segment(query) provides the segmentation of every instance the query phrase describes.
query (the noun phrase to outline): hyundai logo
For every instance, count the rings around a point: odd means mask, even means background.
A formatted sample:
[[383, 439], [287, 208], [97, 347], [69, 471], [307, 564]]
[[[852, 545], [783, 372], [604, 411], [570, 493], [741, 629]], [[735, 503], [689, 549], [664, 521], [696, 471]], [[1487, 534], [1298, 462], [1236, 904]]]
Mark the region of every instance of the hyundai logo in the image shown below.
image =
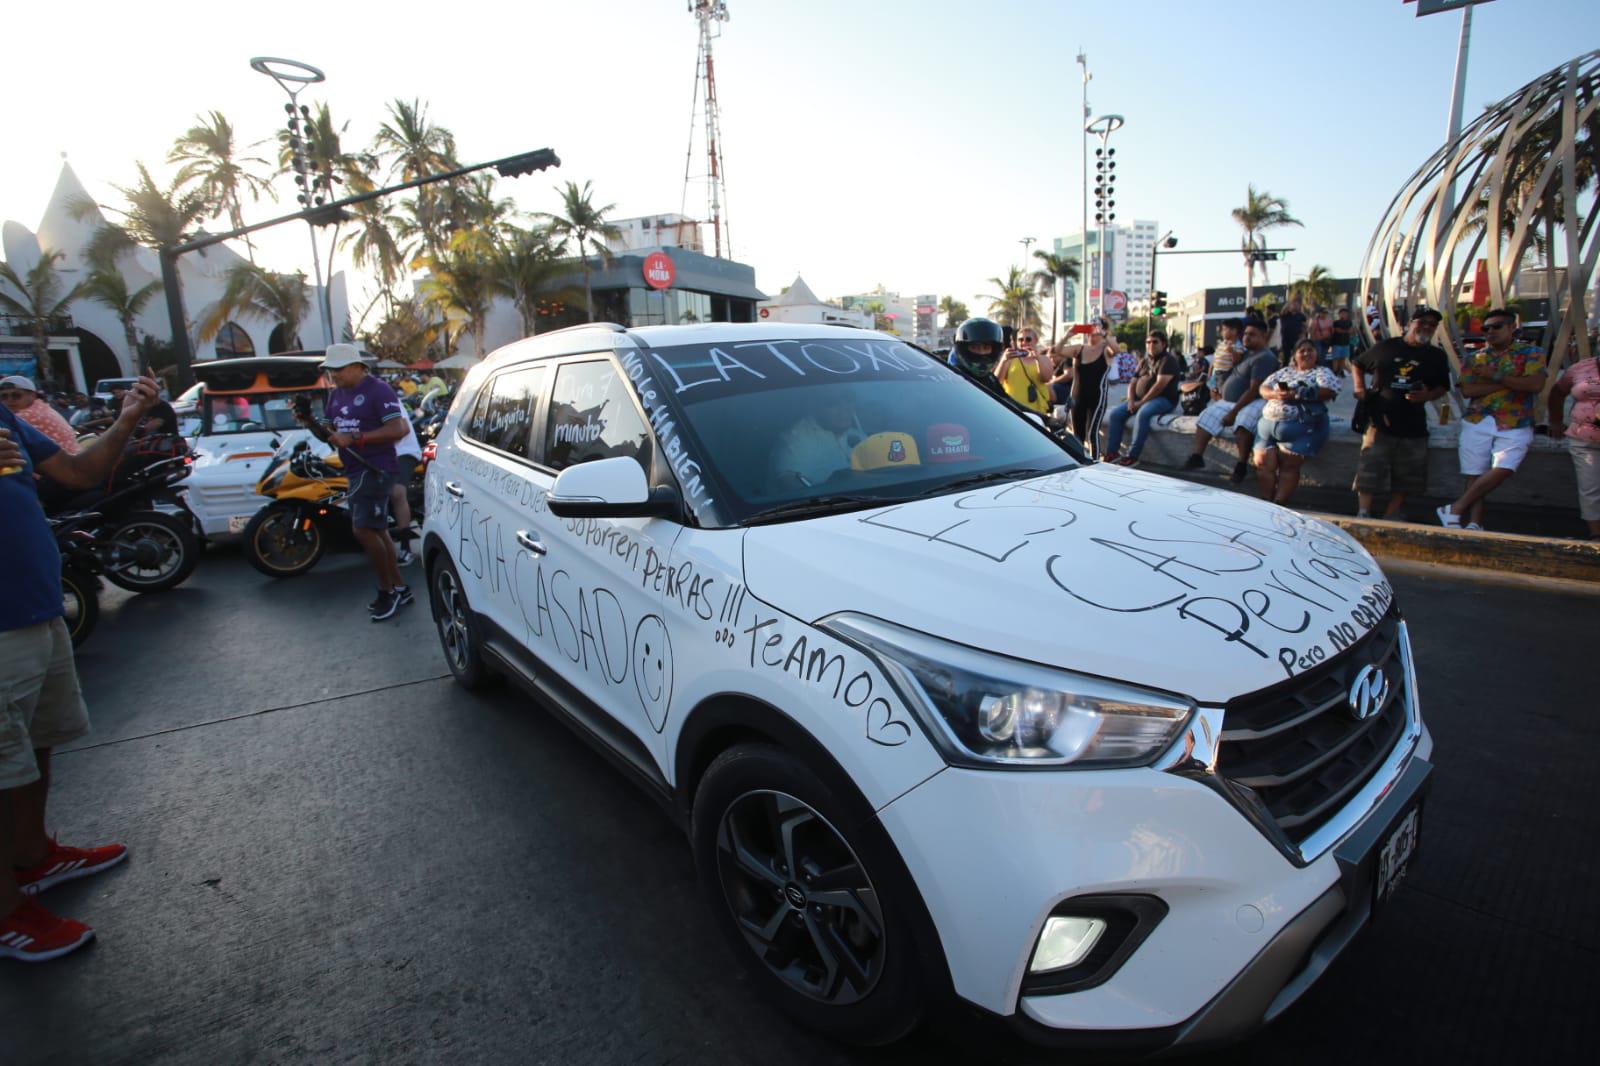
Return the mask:
[[807, 903], [807, 897], [804, 891], [797, 885], [791, 882], [784, 887], [784, 894], [789, 905], [797, 910], [803, 910]]
[[1389, 693], [1389, 680], [1377, 666], [1369, 664], [1358, 672], [1348, 694], [1348, 705], [1353, 716], [1359, 721], [1364, 721], [1376, 715], [1384, 706]]

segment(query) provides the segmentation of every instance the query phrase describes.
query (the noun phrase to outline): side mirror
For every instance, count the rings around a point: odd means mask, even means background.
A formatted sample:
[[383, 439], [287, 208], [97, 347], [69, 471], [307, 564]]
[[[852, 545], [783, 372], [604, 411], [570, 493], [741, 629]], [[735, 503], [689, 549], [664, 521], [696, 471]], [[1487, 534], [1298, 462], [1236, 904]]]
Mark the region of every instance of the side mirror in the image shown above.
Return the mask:
[[680, 498], [675, 490], [665, 487], [652, 490], [638, 461], [626, 455], [581, 463], [567, 468], [558, 475], [547, 499], [550, 511], [561, 518], [603, 517], [608, 518], [643, 517], [667, 517], [677, 513]]

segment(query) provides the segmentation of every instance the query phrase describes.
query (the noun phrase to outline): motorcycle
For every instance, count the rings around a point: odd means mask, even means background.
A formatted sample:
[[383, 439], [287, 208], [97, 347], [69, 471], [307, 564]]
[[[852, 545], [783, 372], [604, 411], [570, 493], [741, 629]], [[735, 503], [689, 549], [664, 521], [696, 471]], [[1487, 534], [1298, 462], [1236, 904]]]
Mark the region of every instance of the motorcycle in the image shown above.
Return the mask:
[[272, 578], [298, 577], [312, 570], [333, 541], [349, 540], [346, 504], [350, 482], [337, 453], [319, 457], [303, 439], [289, 448], [279, 446], [256, 487], [256, 493], [274, 499], [255, 514], [244, 530], [242, 545], [247, 561], [258, 571]]
[[51, 519], [50, 523], [62, 561], [61, 577], [63, 598], [63, 615], [73, 646], [78, 647], [86, 640], [97, 624], [100, 612], [99, 601], [101, 565], [96, 549], [97, 543], [92, 533], [81, 526], [100, 517], [90, 512], [68, 518]]
[[189, 457], [176, 455], [132, 472], [118, 487], [81, 494], [51, 508], [51, 516], [70, 521], [75, 529], [86, 531], [93, 539], [93, 550], [105, 578], [122, 588], [137, 593], [165, 591], [187, 580], [199, 561], [200, 547], [194, 521], [174, 487], [188, 477]]

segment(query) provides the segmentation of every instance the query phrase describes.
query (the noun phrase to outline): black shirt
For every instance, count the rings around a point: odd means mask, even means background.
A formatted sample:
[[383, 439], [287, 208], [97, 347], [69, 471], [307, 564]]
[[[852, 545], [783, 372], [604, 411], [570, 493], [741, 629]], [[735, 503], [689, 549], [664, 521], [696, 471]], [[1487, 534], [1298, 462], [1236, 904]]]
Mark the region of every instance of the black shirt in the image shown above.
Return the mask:
[[1292, 354], [1295, 342], [1304, 332], [1307, 317], [1301, 312], [1285, 311], [1280, 315], [1278, 320], [1281, 330], [1281, 352]]
[[1163, 374], [1170, 375], [1170, 380], [1160, 393], [1146, 397], [1146, 401], [1160, 396], [1168, 399], [1176, 407], [1180, 393], [1179, 385], [1182, 372], [1181, 363], [1177, 356], [1168, 351], [1157, 357], [1150, 353], [1142, 355], [1138, 375], [1152, 380]]
[[[1369, 375], [1366, 388], [1368, 409], [1374, 426], [1393, 437], [1427, 437], [1425, 405], [1406, 400], [1406, 393], [1450, 385], [1449, 365], [1445, 353], [1436, 346], [1412, 346], [1402, 338], [1390, 338], [1365, 351], [1355, 360], [1360, 371]], [[1378, 376], [1376, 386], [1370, 381], [1373, 372]]]

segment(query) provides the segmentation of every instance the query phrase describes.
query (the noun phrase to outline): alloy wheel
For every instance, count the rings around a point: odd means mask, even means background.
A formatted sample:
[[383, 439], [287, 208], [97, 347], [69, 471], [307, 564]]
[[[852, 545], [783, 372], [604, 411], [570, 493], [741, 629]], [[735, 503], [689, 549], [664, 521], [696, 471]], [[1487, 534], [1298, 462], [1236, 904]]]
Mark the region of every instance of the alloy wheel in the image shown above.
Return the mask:
[[886, 956], [885, 924], [879, 897], [864, 867], [844, 838], [819, 812], [794, 796], [774, 791], [752, 791], [741, 796], [724, 811], [717, 835], [717, 863], [723, 893], [745, 942], [775, 977], [806, 997], [831, 1006], [849, 1005], [869, 995], [883, 972]]
[[436, 601], [435, 618], [443, 648], [452, 668], [458, 673], [466, 670], [470, 648], [470, 632], [468, 625], [465, 600], [455, 575], [448, 567], [440, 567], [435, 578]]
[[172, 575], [183, 564], [184, 546], [180, 537], [173, 530], [158, 522], [133, 520], [120, 526], [109, 541], [110, 566], [124, 579], [141, 585], [157, 582]]

